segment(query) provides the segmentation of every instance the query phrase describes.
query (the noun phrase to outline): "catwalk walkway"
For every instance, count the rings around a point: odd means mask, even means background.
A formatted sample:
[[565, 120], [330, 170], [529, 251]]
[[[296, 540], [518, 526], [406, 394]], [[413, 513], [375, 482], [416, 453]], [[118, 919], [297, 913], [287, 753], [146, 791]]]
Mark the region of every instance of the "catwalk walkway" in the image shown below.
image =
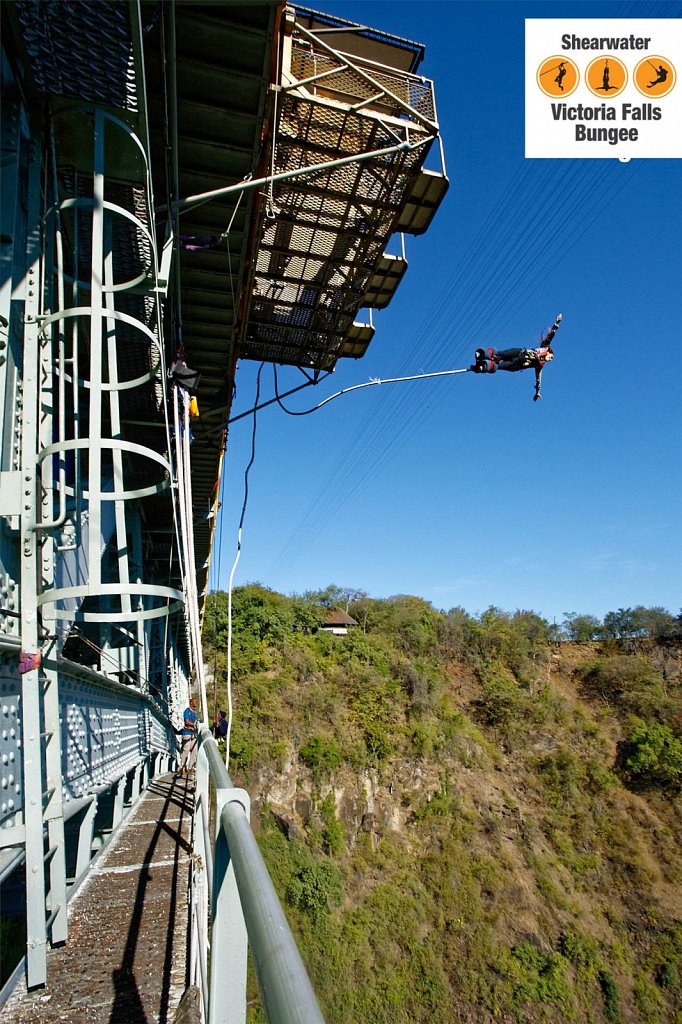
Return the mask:
[[187, 930], [193, 785], [186, 776], [168, 774], [155, 778], [116, 836], [95, 861], [89, 876], [69, 904], [69, 942], [48, 953], [48, 985], [28, 993], [22, 980], [0, 1012], [1, 1024], [57, 1024], [164, 1024], [172, 1021], [186, 985]]

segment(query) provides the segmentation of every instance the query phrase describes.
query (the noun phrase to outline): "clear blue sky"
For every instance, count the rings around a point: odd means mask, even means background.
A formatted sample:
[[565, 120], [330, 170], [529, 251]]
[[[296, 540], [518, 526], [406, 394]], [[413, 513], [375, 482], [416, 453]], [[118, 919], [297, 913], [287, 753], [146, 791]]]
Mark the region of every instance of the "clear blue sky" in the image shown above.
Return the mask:
[[[341, 398], [310, 416], [291, 418], [274, 406], [260, 414], [236, 584], [256, 580], [285, 594], [320, 588], [332, 582], [383, 597], [399, 593], [419, 595], [443, 610], [460, 605], [475, 614], [493, 604], [505, 610], [530, 609], [559, 622], [568, 610], [596, 614], [637, 603], [680, 611], [682, 376], [682, 160], [524, 160], [524, 19], [528, 17], [682, 17], [682, 3], [482, 2], [318, 2], [313, 6], [426, 44], [422, 73], [434, 81], [451, 188], [431, 230], [419, 239], [407, 238], [409, 269], [389, 309], [375, 315], [376, 334], [365, 360], [341, 362], [330, 381], [289, 400], [291, 408], [304, 409], [343, 387], [380, 377], [468, 366], [477, 345], [532, 345], [560, 310], [564, 315], [553, 364], [544, 373], [542, 402], [532, 403], [533, 371], [371, 387]], [[220, 538], [216, 540], [211, 588], [226, 588], [234, 553], [253, 423], [247, 418], [230, 428]], [[235, 414], [252, 407], [255, 391], [256, 364], [241, 363]], [[281, 370], [280, 389], [300, 383], [300, 373]], [[272, 396], [272, 370], [263, 370], [262, 397]]]

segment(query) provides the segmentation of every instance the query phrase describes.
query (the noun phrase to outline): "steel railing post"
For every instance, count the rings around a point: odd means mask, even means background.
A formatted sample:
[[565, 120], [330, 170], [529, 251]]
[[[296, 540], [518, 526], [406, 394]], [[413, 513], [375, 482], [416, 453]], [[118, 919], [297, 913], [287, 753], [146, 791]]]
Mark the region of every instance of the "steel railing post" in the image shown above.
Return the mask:
[[46, 781], [49, 795], [44, 814], [47, 827], [48, 848], [56, 848], [56, 853], [51, 859], [49, 865], [49, 886], [53, 918], [50, 933], [52, 944], [64, 942], [68, 938], [66, 867], [66, 852], [62, 797], [61, 753], [58, 687], [58, 674], [56, 670], [46, 666], [43, 671], [44, 679], [43, 699], [44, 703]]
[[[221, 820], [223, 809], [234, 802], [239, 804], [240, 812], [248, 823], [250, 813], [250, 798], [243, 789], [216, 788], [215, 850], [214, 859], [211, 948], [211, 968], [208, 1024], [243, 1024], [246, 1018], [246, 996], [248, 937], [235, 871], [235, 866]], [[226, 986], [231, 995], [229, 1000], [221, 999], [221, 992]]]
[[127, 776], [123, 775], [119, 780], [116, 786], [116, 792], [114, 798], [112, 826], [114, 830], [120, 825], [123, 820], [124, 814], [124, 799], [127, 780]]
[[[324, 1020], [298, 950], [249, 823], [249, 797], [245, 791], [233, 787], [216, 743], [204, 725], [200, 730], [201, 753], [205, 758], [216, 795], [215, 847], [213, 877], [211, 953], [211, 983], [207, 1022], [211, 1024], [243, 1024], [246, 1011], [246, 970], [247, 938], [252, 951], [256, 974], [267, 1019], [272, 1024], [324, 1024]], [[230, 1001], [221, 997], [226, 988], [230, 991]]]
[[94, 835], [94, 830], [95, 818], [97, 810], [97, 799], [95, 796], [86, 811], [80, 824], [79, 833], [76, 867], [74, 883], [77, 883], [88, 870], [92, 856], [92, 847]]

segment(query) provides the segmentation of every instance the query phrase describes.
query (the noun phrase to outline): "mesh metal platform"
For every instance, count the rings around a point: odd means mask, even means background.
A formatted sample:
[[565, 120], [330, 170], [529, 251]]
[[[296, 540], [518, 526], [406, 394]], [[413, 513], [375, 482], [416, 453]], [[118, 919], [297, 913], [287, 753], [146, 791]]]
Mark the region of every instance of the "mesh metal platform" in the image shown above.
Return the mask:
[[23, 31], [23, 40], [30, 59], [33, 78], [40, 91], [47, 94], [77, 98], [82, 101], [103, 103], [122, 109], [137, 111], [138, 103], [130, 37], [130, 20], [127, 5], [120, 3], [103, 3], [99, 0], [62, 0], [58, 3], [40, 3], [35, 0], [16, 0], [17, 15]]
[[[363, 306], [387, 305], [405, 266], [378, 295], [378, 281], [385, 276], [384, 250], [408, 203], [415, 203], [415, 188], [428, 152], [438, 133], [432, 83], [426, 79], [335, 50], [297, 20], [292, 11], [286, 24], [280, 74], [273, 105], [274, 130], [268, 172], [287, 177], [273, 182], [261, 198], [260, 236], [250, 290], [250, 300], [238, 347], [241, 357], [304, 366], [319, 370], [331, 368], [341, 355], [362, 356], [367, 345], [360, 344], [355, 316]], [[352, 345], [345, 344], [351, 334], [356, 335]], [[363, 38], [363, 51], [371, 45]], [[364, 333], [368, 343], [372, 330]]]

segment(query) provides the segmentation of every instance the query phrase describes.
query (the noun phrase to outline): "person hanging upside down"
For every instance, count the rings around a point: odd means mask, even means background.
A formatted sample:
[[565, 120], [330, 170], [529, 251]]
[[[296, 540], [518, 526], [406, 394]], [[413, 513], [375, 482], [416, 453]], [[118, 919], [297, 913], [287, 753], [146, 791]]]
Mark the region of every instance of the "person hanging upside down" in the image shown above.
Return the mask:
[[540, 346], [534, 349], [520, 348], [513, 348], [502, 350], [478, 348], [475, 353], [475, 364], [470, 367], [471, 372], [482, 373], [493, 373], [498, 369], [513, 372], [523, 370], [530, 367], [534, 368], [536, 380], [533, 400], [536, 401], [541, 398], [541, 377], [544, 366], [553, 359], [554, 355], [551, 347], [551, 343], [562, 320], [562, 314], [558, 314], [553, 325], [542, 338]]

